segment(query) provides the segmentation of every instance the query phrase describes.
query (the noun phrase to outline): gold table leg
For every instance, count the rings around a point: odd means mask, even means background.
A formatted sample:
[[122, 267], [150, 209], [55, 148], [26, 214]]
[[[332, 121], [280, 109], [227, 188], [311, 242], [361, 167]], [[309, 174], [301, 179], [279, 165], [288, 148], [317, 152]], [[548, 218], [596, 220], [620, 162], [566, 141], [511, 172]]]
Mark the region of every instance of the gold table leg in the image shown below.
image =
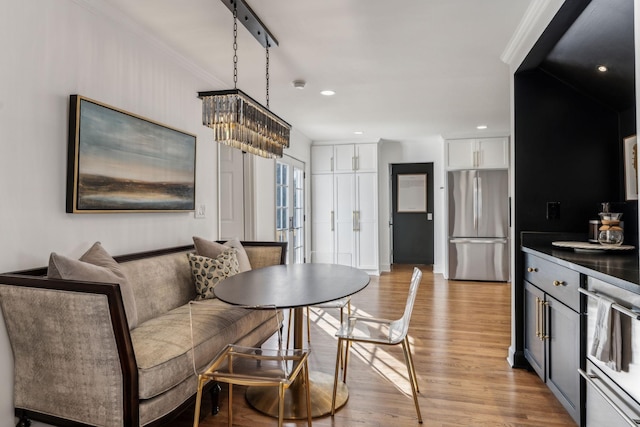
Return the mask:
[[[312, 415], [315, 418], [331, 414], [331, 408], [334, 376], [319, 372], [310, 371], [310, 387]], [[278, 417], [278, 389], [274, 387], [248, 387], [246, 394], [246, 398], [249, 404], [258, 411], [276, 418]], [[304, 385], [299, 377], [291, 387], [285, 390], [284, 419], [307, 419], [306, 396], [304, 389]], [[348, 390], [346, 384], [339, 382], [337, 390], [336, 409], [345, 405], [348, 399]]]

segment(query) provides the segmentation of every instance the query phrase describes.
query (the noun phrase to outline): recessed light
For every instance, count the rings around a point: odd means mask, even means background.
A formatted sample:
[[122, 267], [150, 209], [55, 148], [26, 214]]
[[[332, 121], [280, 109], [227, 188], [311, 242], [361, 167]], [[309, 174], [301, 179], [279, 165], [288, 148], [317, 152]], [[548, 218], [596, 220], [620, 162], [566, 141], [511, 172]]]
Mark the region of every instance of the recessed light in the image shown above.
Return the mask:
[[488, 128], [488, 126], [486, 125], [478, 125], [476, 128], [479, 130], [483, 130]]
[[603, 72], [603, 73], [609, 70], [608, 69], [605, 65], [599, 65], [598, 64], [597, 69], [599, 72]]
[[362, 131], [354, 131], [353, 133], [356, 135], [363, 135], [364, 132]]
[[331, 96], [335, 95], [335, 91], [331, 90], [322, 90], [320, 93], [325, 96]]

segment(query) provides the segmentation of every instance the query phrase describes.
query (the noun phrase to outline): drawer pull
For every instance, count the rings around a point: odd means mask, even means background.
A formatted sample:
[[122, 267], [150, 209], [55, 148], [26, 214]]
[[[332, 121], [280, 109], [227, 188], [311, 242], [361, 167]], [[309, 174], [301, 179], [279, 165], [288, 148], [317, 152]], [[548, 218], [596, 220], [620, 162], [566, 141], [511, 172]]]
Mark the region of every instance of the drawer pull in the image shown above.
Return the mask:
[[565, 285], [565, 282], [563, 281], [554, 280], [553, 283], [554, 287], [555, 285], [556, 287]]
[[531, 273], [533, 272], [537, 272], [538, 271], [537, 268], [533, 267], [529, 267], [528, 266], [527, 271]]

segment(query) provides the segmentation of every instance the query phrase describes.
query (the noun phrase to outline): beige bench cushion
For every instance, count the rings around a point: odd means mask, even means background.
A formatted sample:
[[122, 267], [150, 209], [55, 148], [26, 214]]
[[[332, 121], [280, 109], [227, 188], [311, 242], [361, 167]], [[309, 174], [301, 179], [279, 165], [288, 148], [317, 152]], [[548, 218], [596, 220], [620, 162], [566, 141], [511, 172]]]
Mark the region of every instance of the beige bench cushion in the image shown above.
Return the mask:
[[[139, 399], [148, 399], [158, 395], [179, 384], [194, 373], [189, 308], [188, 303], [163, 315], [143, 323], [130, 332], [138, 367], [139, 381]], [[277, 329], [274, 310], [253, 310], [232, 306], [216, 299], [202, 301], [193, 306], [194, 318], [194, 334], [196, 365], [200, 368], [214, 358], [218, 351], [228, 344], [237, 342], [264, 322], [273, 322], [273, 331]]]

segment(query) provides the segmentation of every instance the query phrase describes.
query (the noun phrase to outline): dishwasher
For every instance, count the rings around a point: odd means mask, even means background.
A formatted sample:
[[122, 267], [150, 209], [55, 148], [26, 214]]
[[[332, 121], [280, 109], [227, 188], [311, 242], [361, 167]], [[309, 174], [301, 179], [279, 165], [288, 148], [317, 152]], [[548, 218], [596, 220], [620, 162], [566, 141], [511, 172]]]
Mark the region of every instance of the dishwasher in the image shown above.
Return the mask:
[[[578, 289], [581, 293], [587, 296], [586, 310], [587, 316], [586, 321], [587, 345], [585, 370], [579, 370], [586, 383], [586, 427], [636, 427], [640, 426], [640, 310], [640, 295], [588, 276], [586, 289]], [[596, 325], [598, 302], [602, 296], [613, 300], [612, 309], [619, 313], [621, 329], [622, 345], [620, 370], [616, 371], [590, 354]]]

